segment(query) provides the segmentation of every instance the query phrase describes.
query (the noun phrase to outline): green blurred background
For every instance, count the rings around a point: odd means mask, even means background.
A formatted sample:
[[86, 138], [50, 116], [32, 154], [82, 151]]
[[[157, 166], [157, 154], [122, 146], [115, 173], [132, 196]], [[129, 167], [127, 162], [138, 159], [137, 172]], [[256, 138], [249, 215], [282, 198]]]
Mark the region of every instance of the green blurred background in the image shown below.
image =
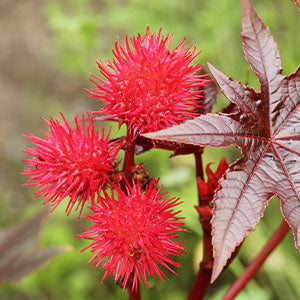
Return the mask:
[[[174, 32], [173, 46], [187, 36], [187, 44], [193, 42], [198, 49], [203, 51], [198, 60], [202, 65], [209, 61], [225, 73], [242, 81], [246, 80], [248, 66], [241, 51], [240, 32], [240, 0], [115, 0], [44, 0], [0, 0], [0, 7], [0, 163], [0, 227], [7, 227], [25, 219], [40, 210], [42, 201], [33, 197], [34, 188], [23, 187], [25, 180], [21, 175], [26, 155], [20, 151], [29, 144], [22, 134], [29, 133], [40, 135], [40, 129], [46, 129], [42, 117], [56, 116], [62, 111], [71, 122], [75, 114], [99, 108], [99, 103], [88, 97], [84, 89], [93, 86], [89, 81], [90, 73], [97, 73], [95, 59], [112, 57], [111, 50], [117, 37], [123, 40], [126, 35], [143, 34], [148, 24], [153, 32], [162, 27], [164, 34]], [[127, 299], [127, 294], [110, 278], [101, 284], [103, 272], [85, 264], [91, 255], [79, 252], [87, 243], [73, 236], [87, 226], [86, 220], [77, 220], [76, 212], [67, 217], [63, 214], [65, 207], [61, 206], [49, 217], [42, 235], [42, 245], [61, 246], [73, 246], [71, 251], [52, 260], [47, 266], [17, 283], [7, 283], [0, 287], [0, 300], [38, 299], [42, 300], [63, 299], [81, 300], [92, 299]], [[155, 150], [138, 157], [138, 162], [143, 161], [153, 177], [159, 177], [171, 196], [179, 196], [184, 202], [181, 207], [186, 218], [186, 226], [190, 233], [182, 235], [188, 253], [177, 259], [182, 265], [176, 277], [168, 273], [170, 280], [164, 283], [150, 279], [150, 289], [142, 289], [142, 299], [164, 299], [181, 300], [185, 298], [192, 283], [201, 255], [201, 231], [193, 205], [197, 203], [193, 156], [187, 156], [168, 159], [170, 152]], [[300, 299], [300, 257], [290, 234], [266, 263], [260, 272], [236, 299]], [[283, 60], [284, 75], [294, 71], [300, 60], [300, 26], [299, 13], [290, 0], [251, 0], [258, 12], [270, 29], [277, 43]], [[273, 199], [267, 209], [263, 220], [255, 232], [247, 238], [237, 258], [209, 290], [207, 299], [220, 299], [224, 292], [264, 244], [282, 220], [278, 199]], [[225, 155], [230, 163], [239, 157], [239, 151], [233, 147], [227, 149], [205, 150], [204, 157], [205, 165], [209, 162], [217, 162]], [[259, 88], [255, 77], [250, 71], [249, 84]], [[220, 96], [215, 111], [228, 103]]]

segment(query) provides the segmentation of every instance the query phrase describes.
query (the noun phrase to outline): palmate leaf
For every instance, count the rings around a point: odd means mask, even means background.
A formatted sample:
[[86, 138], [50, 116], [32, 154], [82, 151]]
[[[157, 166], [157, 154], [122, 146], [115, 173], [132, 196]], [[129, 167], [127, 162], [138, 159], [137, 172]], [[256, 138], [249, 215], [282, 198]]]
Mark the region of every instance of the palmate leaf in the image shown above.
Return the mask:
[[32, 218], [22, 223], [18, 223], [12, 228], [0, 230], [0, 285], [8, 281], [17, 281], [22, 279], [23, 277], [40, 268], [48, 262], [53, 257], [66, 251], [68, 249], [49, 247], [38, 247], [39, 237], [44, 222], [49, 212], [45, 209]]
[[203, 86], [197, 87], [200, 91], [201, 89], [202, 93], [200, 96], [202, 101], [201, 102], [201, 106], [197, 109], [197, 113], [202, 114], [211, 113], [212, 111], [213, 105], [217, 102], [218, 94], [218, 88], [215, 82], [207, 72], [207, 71], [202, 68], [199, 73], [199, 75], [206, 75], [205, 79], [210, 80]]
[[293, 231], [296, 248], [300, 249], [300, 68], [288, 76], [282, 76], [281, 61], [277, 47], [269, 30], [264, 24], [248, 0], [242, 0], [242, 30], [241, 37], [245, 56], [252, 69], [257, 75], [261, 88], [260, 92], [256, 92], [251, 88], [225, 75], [210, 64], [209, 67], [223, 93], [230, 101], [238, 106], [239, 111], [231, 114], [208, 114], [174, 127], [154, 133], [145, 134], [147, 138], [179, 142], [195, 145], [217, 147], [224, 147], [235, 144], [242, 150], [242, 158], [231, 165], [220, 184], [214, 199], [215, 205], [212, 223], [212, 239], [215, 259], [212, 277], [212, 282], [216, 279], [226, 264], [233, 251], [256, 226], [261, 218], [270, 198], [275, 194], [280, 198], [281, 208], [284, 217]]

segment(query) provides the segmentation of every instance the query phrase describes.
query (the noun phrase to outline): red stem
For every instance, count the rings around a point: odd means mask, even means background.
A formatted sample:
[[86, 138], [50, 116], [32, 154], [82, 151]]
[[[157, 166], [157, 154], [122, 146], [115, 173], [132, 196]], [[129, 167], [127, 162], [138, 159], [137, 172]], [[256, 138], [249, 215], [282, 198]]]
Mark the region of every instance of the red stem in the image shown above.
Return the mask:
[[[198, 177], [204, 180], [203, 167], [202, 158], [202, 154], [202, 150], [198, 150], [201, 151], [201, 152], [197, 153], [194, 153], [195, 161], [196, 175], [198, 181]], [[200, 195], [199, 190], [198, 192], [198, 198], [199, 206], [203, 205], [207, 205], [207, 200], [204, 204], [203, 202]], [[197, 187], [198, 189], [198, 184]]]
[[131, 300], [139, 300], [141, 299], [139, 287], [138, 287], [137, 291], [134, 290], [133, 292], [132, 290], [128, 288], [128, 299]]
[[[126, 144], [125, 150], [124, 148], [125, 154], [123, 166], [123, 173], [124, 179], [123, 179], [121, 184], [124, 191], [125, 192], [127, 191], [126, 184], [127, 180], [128, 184], [132, 185], [133, 174], [133, 170], [135, 165], [134, 159], [135, 149], [135, 142], [133, 138], [132, 137], [131, 131], [128, 127], [127, 131]], [[137, 283], [137, 289], [133, 288], [133, 273], [129, 278], [127, 283], [128, 297], [129, 300], [141, 300], [140, 290], [139, 285], [139, 283]]]
[[[203, 232], [203, 256], [198, 273], [195, 279], [189, 295], [187, 300], [202, 300], [210, 283], [211, 278], [213, 263], [213, 252], [211, 236], [211, 229], [210, 218], [203, 218], [202, 219], [200, 215], [200, 222], [202, 226]], [[203, 172], [202, 157], [202, 153], [195, 153], [196, 170], [196, 174], [197, 178], [200, 177], [203, 181]], [[208, 201], [202, 202], [200, 194], [198, 189], [198, 194], [199, 206], [207, 205]]]
[[213, 262], [212, 249], [211, 237], [211, 233], [204, 230], [203, 241], [203, 258], [197, 275], [194, 281], [192, 288], [188, 297], [188, 300], [198, 300], [203, 299], [203, 298], [210, 283], [212, 271]]
[[146, 147], [149, 151], [152, 148], [168, 150], [173, 151], [177, 154], [182, 154], [180, 155], [186, 154], [190, 154], [195, 153], [202, 152], [203, 148], [199, 147], [200, 146], [186, 144], [178, 142], [165, 141], [161, 140], [152, 140], [139, 135], [136, 138], [136, 144], [142, 146]]
[[246, 285], [254, 276], [261, 267], [264, 262], [273, 251], [280, 242], [281, 242], [288, 232], [290, 228], [286, 221], [283, 221], [264, 247], [261, 251], [248, 266], [245, 270], [243, 274], [239, 277], [229, 289], [226, 293], [222, 300], [230, 300], [235, 298], [236, 296]]
[[133, 288], [133, 278], [132, 273], [130, 277], [128, 280], [127, 284], [128, 296], [128, 300], [141, 300], [141, 295], [140, 293], [139, 282], [136, 289]]
[[124, 176], [129, 184], [132, 184], [133, 173], [133, 169], [135, 164], [134, 160], [135, 148], [135, 142], [131, 135], [131, 130], [129, 129], [127, 129], [127, 135], [126, 140], [127, 144], [126, 145], [126, 149], [124, 149], [125, 153], [124, 161], [123, 166], [123, 172]]

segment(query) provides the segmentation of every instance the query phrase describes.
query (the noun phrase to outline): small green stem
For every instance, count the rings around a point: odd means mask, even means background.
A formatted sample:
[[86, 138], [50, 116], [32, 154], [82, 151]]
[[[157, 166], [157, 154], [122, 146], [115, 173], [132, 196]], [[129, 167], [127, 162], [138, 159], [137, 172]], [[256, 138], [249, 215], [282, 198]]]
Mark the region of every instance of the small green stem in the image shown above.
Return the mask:
[[276, 231], [272, 236], [264, 247], [258, 255], [254, 259], [245, 270], [243, 274], [239, 277], [229, 289], [226, 293], [222, 300], [230, 300], [234, 299], [237, 295], [246, 285], [254, 276], [261, 267], [270, 254], [271, 254], [276, 247], [283, 239], [289, 231], [290, 228], [286, 221], [283, 221]]

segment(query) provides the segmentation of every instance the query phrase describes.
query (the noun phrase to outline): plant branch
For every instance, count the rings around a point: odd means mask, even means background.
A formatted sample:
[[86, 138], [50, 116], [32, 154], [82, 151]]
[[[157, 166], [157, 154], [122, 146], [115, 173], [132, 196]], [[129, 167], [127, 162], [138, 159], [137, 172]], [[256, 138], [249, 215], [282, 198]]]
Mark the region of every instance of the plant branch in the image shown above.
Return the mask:
[[[195, 161], [196, 175], [197, 181], [199, 177], [200, 178], [203, 180], [204, 180], [203, 166], [202, 159], [202, 153], [194, 153]], [[206, 200], [204, 204], [203, 202], [200, 195], [199, 190], [198, 193], [198, 200], [199, 206], [206, 205], [207, 203], [207, 201]], [[197, 186], [198, 188], [198, 185]]]
[[128, 300], [141, 300], [140, 288], [139, 287], [139, 281], [136, 288], [133, 287], [133, 273], [132, 273], [129, 278], [127, 284], [128, 296]]
[[203, 299], [203, 298], [210, 283], [212, 271], [213, 263], [211, 235], [211, 233], [207, 231], [203, 228], [203, 258], [198, 272], [193, 284], [192, 288], [188, 297], [188, 300], [198, 300]]
[[254, 276], [261, 267], [270, 254], [271, 254], [276, 247], [283, 239], [289, 231], [290, 228], [286, 221], [283, 221], [276, 231], [272, 236], [264, 247], [258, 255], [254, 259], [245, 270], [243, 274], [239, 277], [229, 289], [226, 293], [222, 300], [230, 300], [235, 298], [235, 297], [246, 285]]
[[132, 290], [128, 288], [128, 299], [131, 300], [139, 300], [141, 299], [140, 292], [140, 291], [139, 286], [137, 291], [132, 291]]
[[[203, 217], [200, 213], [199, 219], [202, 226], [203, 232], [203, 256], [202, 260], [200, 264], [199, 270], [195, 279], [189, 295], [187, 300], [198, 300], [203, 299], [207, 289], [210, 284], [211, 277], [213, 264], [213, 252], [211, 236], [211, 228], [210, 217]], [[197, 179], [199, 178], [204, 179], [203, 170], [202, 157], [202, 153], [195, 153], [196, 175]], [[209, 201], [203, 201], [200, 194], [198, 185], [197, 184], [198, 190], [198, 197], [199, 207], [203, 207], [207, 205]]]
[[125, 154], [123, 166], [123, 173], [125, 178], [129, 184], [132, 184], [133, 173], [133, 169], [135, 164], [134, 162], [135, 148], [135, 141], [132, 139], [131, 132], [130, 128], [127, 129], [126, 145], [123, 149], [125, 152]]
[[[125, 152], [123, 167], [123, 179], [121, 183], [122, 189], [123, 189], [125, 193], [127, 191], [126, 184], [126, 180], [128, 184], [132, 185], [133, 173], [134, 168], [135, 164], [134, 160], [135, 150], [135, 142], [133, 138], [132, 139], [132, 134], [130, 128], [127, 128], [126, 145], [123, 149]], [[128, 298], [130, 300], [141, 300], [140, 290], [139, 286], [139, 282], [137, 282], [137, 287], [133, 287], [133, 274], [132, 272], [127, 282]]]
[[159, 140], [154, 140], [146, 138], [142, 136], [138, 135], [136, 138], [136, 145], [138, 145], [144, 148], [144, 149], [145, 150], [140, 152], [142, 153], [149, 150], [153, 148], [158, 149], [162, 149], [167, 150], [174, 151], [174, 155], [179, 155], [196, 153], [202, 153], [202, 147], [193, 145], [176, 142], [167, 141]]

